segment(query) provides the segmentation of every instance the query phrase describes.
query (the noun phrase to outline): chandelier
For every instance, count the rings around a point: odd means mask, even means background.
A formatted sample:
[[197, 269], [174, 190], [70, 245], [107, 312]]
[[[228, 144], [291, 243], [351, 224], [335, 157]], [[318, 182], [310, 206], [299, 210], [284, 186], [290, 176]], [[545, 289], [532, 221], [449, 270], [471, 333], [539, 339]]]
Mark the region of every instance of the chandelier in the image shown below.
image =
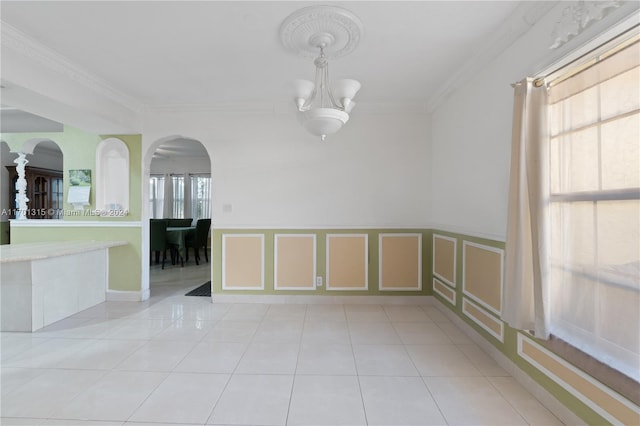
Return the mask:
[[353, 99], [362, 85], [355, 79], [342, 79], [330, 86], [328, 68], [328, 59], [344, 56], [354, 50], [362, 36], [362, 24], [356, 16], [345, 9], [332, 6], [314, 6], [302, 9], [290, 15], [283, 23], [280, 29], [281, 41], [286, 48], [302, 56], [315, 58], [314, 63], [316, 70], [314, 82], [300, 79], [294, 82], [295, 100], [299, 118], [305, 128], [311, 133], [325, 140], [326, 136], [338, 132], [349, 119], [349, 115], [355, 104]]

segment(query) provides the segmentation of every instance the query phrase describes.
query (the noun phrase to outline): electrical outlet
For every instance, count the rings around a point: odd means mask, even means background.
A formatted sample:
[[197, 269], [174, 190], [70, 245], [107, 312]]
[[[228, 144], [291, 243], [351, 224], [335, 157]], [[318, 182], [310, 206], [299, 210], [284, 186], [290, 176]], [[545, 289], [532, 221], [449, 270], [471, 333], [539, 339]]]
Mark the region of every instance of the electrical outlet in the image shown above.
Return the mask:
[[322, 276], [317, 276], [316, 279], [316, 287], [321, 287], [323, 284], [323, 280]]

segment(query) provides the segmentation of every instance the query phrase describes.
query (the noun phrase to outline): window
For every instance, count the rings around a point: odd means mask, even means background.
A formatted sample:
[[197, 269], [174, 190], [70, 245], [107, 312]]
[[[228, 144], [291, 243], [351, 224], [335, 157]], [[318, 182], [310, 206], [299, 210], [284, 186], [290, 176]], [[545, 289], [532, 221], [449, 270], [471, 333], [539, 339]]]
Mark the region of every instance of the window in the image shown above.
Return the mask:
[[191, 185], [191, 215], [195, 221], [202, 218], [211, 218], [211, 201], [210, 197], [211, 191], [211, 180], [210, 176], [190, 175]]
[[171, 175], [172, 188], [171, 218], [184, 218], [185, 208], [185, 196], [184, 175]]
[[550, 299], [551, 303], [551, 333], [636, 380], [640, 380], [640, 214], [640, 47], [637, 38], [611, 48], [582, 66], [579, 71], [549, 80], [549, 167], [551, 255]]
[[[174, 175], [151, 175], [149, 181], [149, 213], [151, 218], [191, 218], [195, 220], [203, 218], [211, 218], [211, 178], [209, 174], [176, 174]], [[171, 184], [170, 188], [165, 188], [166, 183]]]
[[149, 183], [149, 193], [150, 203], [149, 210], [151, 218], [163, 218], [164, 198], [164, 183], [165, 181], [164, 176], [160, 175], [161, 176], [151, 176]]

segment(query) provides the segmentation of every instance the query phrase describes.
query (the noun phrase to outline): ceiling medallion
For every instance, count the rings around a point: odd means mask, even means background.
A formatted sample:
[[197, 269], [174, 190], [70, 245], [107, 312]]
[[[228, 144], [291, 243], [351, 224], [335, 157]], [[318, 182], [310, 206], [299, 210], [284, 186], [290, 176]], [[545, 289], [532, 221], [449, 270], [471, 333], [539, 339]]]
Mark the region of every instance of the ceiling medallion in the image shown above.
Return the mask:
[[287, 50], [304, 57], [315, 58], [314, 63], [316, 67], [315, 83], [308, 80], [297, 80], [294, 84], [296, 93], [295, 102], [299, 112], [300, 119], [309, 132], [320, 137], [324, 141], [327, 135], [335, 133], [348, 121], [350, 112], [355, 105], [353, 99], [361, 86], [358, 81], [350, 79], [340, 80], [330, 87], [328, 75], [328, 59], [344, 56], [352, 52], [359, 44], [363, 31], [362, 23], [353, 13], [343, 8], [332, 6], [314, 6], [298, 10], [285, 19], [280, 28], [281, 42]]

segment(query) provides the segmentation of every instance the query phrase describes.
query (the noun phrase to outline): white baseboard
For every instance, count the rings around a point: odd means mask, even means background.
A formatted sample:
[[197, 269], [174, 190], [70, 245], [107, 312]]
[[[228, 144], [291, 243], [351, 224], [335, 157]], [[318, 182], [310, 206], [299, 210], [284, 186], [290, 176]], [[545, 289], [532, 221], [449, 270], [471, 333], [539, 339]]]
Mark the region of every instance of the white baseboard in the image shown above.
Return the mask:
[[141, 296], [142, 296], [140, 291], [127, 291], [107, 290], [106, 295], [106, 301], [120, 301], [135, 302], [139, 302], [143, 300]]
[[439, 301], [432, 304], [444, 314], [459, 328], [479, 346], [505, 370], [513, 377], [529, 392], [566, 425], [586, 425], [586, 423], [544, 388], [523, 371], [511, 360], [488, 341], [454, 312], [449, 309]]
[[404, 305], [429, 305], [433, 304], [434, 296], [366, 296], [354, 295], [350, 296], [300, 295], [256, 295], [234, 294], [212, 294], [213, 303], [253, 303], [276, 304], [380, 304], [391, 305], [395, 304]]

